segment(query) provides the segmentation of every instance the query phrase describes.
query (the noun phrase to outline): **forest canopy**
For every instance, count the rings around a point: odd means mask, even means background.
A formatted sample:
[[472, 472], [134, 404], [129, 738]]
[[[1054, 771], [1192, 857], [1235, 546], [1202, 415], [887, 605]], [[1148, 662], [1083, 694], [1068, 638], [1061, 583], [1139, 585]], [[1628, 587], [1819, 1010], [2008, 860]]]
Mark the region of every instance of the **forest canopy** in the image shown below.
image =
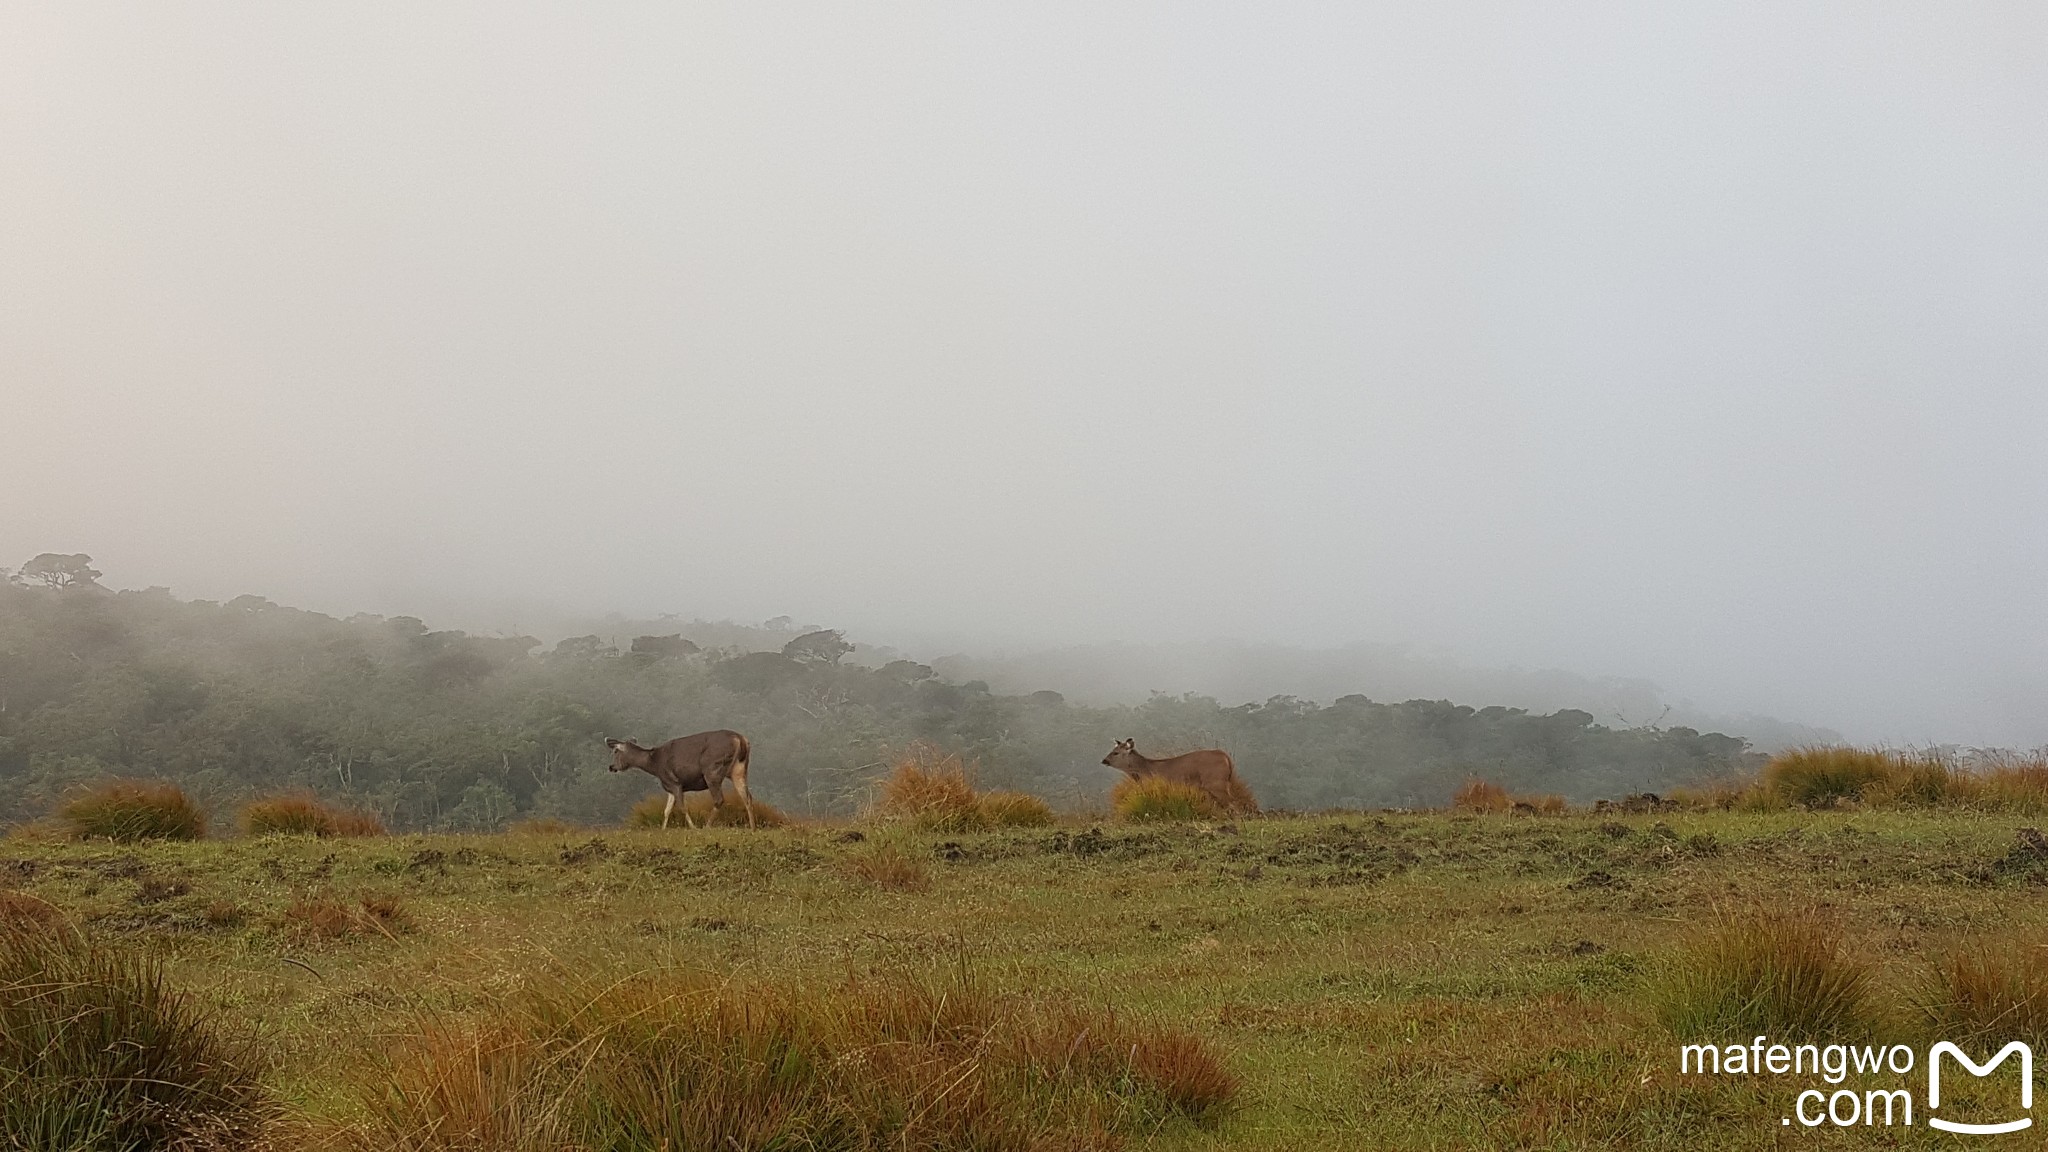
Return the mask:
[[215, 806], [298, 788], [372, 809], [400, 829], [489, 830], [528, 815], [609, 823], [655, 786], [643, 774], [606, 772], [605, 735], [651, 742], [711, 727], [734, 727], [753, 741], [755, 794], [798, 813], [835, 813], [859, 807], [885, 766], [915, 742], [936, 743], [974, 763], [983, 786], [1031, 791], [1067, 807], [1098, 807], [1117, 775], [1099, 762], [1117, 738], [1131, 736], [1152, 756], [1208, 746], [1227, 748], [1264, 805], [1289, 809], [1441, 805], [1464, 779], [1483, 776], [1518, 792], [1558, 793], [1585, 802], [1739, 771], [1752, 758], [1743, 739], [1682, 728], [1606, 728], [1578, 709], [1548, 714], [1420, 699], [1388, 704], [1349, 694], [1326, 704], [1289, 697], [1232, 705], [1205, 696], [1158, 696], [1132, 707], [1071, 704], [1053, 684], [1027, 694], [996, 694], [983, 681], [956, 682], [911, 659], [860, 663], [861, 650], [834, 629], [665, 620], [661, 633], [540, 640], [434, 630], [415, 617], [329, 616], [246, 595], [224, 603], [176, 598], [165, 588], [118, 592], [99, 585], [89, 557], [48, 554], [0, 582], [0, 823], [41, 817], [68, 788], [105, 776], [168, 777]]

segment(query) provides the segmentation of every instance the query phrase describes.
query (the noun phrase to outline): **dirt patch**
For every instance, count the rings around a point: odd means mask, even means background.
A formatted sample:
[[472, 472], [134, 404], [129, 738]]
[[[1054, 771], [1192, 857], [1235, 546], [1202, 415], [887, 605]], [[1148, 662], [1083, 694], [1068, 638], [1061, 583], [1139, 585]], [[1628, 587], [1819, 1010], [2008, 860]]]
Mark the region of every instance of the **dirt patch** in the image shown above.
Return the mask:
[[561, 850], [559, 857], [561, 863], [570, 866], [581, 865], [610, 858], [613, 852], [608, 843], [601, 838], [593, 838], [580, 846], [566, 847]]
[[191, 890], [189, 884], [181, 880], [168, 880], [151, 877], [142, 880], [133, 898], [134, 903], [141, 905], [150, 905], [185, 895]]

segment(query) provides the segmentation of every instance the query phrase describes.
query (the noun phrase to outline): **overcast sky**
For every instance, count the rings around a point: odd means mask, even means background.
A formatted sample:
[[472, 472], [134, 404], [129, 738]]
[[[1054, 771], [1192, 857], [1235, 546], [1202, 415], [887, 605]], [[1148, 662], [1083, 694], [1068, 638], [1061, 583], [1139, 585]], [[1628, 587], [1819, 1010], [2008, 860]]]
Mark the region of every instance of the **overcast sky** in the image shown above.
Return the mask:
[[1475, 662], [1650, 678], [1706, 707], [1788, 715], [1867, 739], [2048, 743], [2048, 6], [2032, 3], [1362, 4], [304, 4], [96, 5], [64, 1], [0, 9], [0, 565], [46, 550], [91, 552], [114, 583], [216, 598], [249, 591], [336, 611], [527, 604], [831, 622], [864, 637], [991, 645], [1225, 637], [1298, 644], [1406, 642]]

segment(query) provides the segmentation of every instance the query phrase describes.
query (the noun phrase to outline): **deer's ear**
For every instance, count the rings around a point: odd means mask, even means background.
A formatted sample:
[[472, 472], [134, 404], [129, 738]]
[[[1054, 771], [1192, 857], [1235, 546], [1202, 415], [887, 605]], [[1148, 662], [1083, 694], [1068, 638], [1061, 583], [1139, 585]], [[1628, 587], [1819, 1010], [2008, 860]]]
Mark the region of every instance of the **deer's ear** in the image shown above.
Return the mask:
[[622, 742], [614, 738], [606, 737], [604, 742], [608, 748], [617, 749]]

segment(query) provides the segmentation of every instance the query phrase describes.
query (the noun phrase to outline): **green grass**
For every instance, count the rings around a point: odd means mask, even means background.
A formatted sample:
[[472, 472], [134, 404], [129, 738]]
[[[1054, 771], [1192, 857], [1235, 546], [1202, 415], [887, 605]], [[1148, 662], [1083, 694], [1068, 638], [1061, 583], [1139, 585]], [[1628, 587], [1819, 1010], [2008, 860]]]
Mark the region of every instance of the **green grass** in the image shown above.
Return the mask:
[[[531, 1024], [536, 992], [594, 981], [704, 989], [770, 1014], [833, 1006], [840, 990], [959, 979], [990, 992], [1004, 1021], [1087, 1019], [1196, 1037], [1242, 1085], [1229, 1107], [1199, 1118], [1162, 1106], [1123, 1069], [1033, 1100], [1050, 1127], [1074, 1140], [1156, 1149], [1701, 1148], [1853, 1147], [1871, 1135], [1781, 1127], [1800, 1082], [1679, 1076], [1663, 981], [1702, 955], [1702, 924], [1759, 910], [1824, 908], [1840, 961], [1861, 971], [1870, 1042], [1894, 1039], [1925, 1051], [1932, 974], [1962, 940], [2010, 957], [2048, 936], [2037, 842], [2015, 835], [2030, 817], [1947, 808], [1921, 811], [1808, 811], [1558, 815], [1359, 814], [1094, 827], [1069, 819], [1049, 828], [924, 832], [909, 822], [760, 829], [553, 831], [496, 835], [136, 843], [0, 841], [0, 886], [24, 922], [49, 923], [48, 906], [100, 942], [159, 958], [173, 987], [263, 1037], [267, 1085], [291, 1124], [285, 1148], [389, 1134], [363, 1084], [392, 1086], [391, 1063], [416, 1050], [471, 1057], [421, 1061], [415, 1070], [468, 1068], [483, 1094], [545, 1072], [558, 1040]], [[1973, 993], [1973, 1020], [2031, 1002], [2034, 976], [2000, 971], [1940, 980]], [[924, 876], [921, 886], [891, 887], [861, 875], [860, 863], [884, 848]], [[297, 927], [297, 901], [329, 901], [357, 926], [331, 937]], [[367, 925], [365, 900], [403, 913], [389, 932]], [[1888, 1136], [1904, 1147], [1939, 1147], [1924, 1125]]]
[[160, 964], [132, 950], [94, 942], [69, 929], [17, 925], [0, 928], [0, 1147], [125, 1152], [181, 1147], [235, 1147], [260, 1130], [266, 1117], [258, 1052], [223, 1015], [168, 985]]

